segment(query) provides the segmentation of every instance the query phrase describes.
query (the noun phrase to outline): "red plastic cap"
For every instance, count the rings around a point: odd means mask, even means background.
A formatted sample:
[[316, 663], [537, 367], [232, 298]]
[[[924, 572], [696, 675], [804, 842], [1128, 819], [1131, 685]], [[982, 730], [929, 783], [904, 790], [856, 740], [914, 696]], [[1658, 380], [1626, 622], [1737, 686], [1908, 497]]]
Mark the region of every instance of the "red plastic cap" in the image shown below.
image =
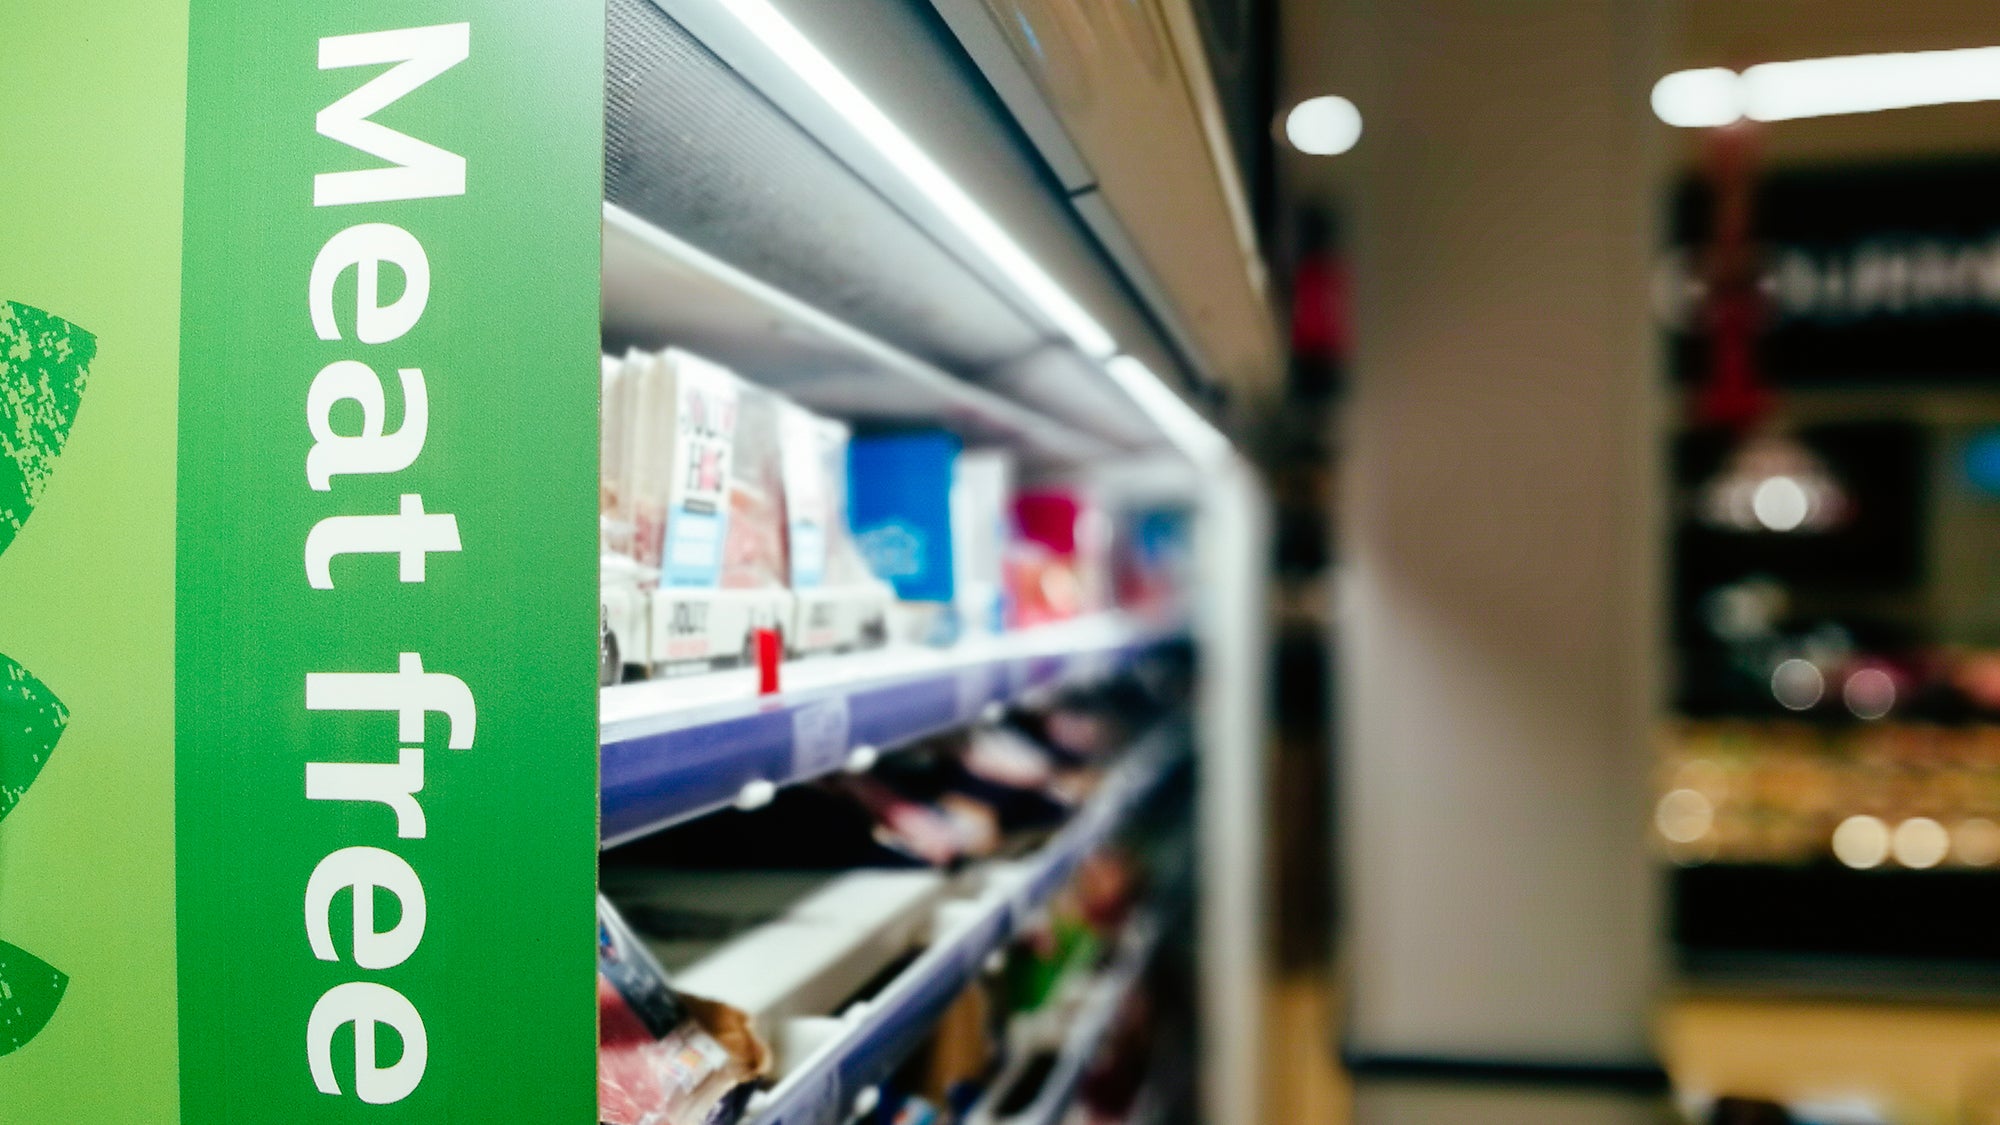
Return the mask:
[[776, 694], [779, 690], [779, 672], [782, 659], [781, 635], [776, 629], [760, 628], [754, 631], [756, 660], [759, 676], [759, 695]]

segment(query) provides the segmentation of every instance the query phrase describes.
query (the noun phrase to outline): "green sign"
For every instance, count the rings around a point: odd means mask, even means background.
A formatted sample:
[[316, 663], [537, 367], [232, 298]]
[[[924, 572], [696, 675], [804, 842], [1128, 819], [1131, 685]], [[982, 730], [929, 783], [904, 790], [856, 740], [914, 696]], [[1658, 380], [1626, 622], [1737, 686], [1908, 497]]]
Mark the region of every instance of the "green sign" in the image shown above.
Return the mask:
[[190, 36], [181, 378], [176, 641], [179, 957], [182, 1114], [186, 1122], [595, 1121], [596, 591], [597, 383], [604, 17], [599, 4], [382, 0], [326, 6], [194, 0]]
[[227, 0], [115, 0], [107, 5], [23, 4], [0, 21], [0, 385], [0, 1119], [12, 1122], [595, 1122], [597, 412], [604, 8], [587, 0], [366, 0], [316, 7]]

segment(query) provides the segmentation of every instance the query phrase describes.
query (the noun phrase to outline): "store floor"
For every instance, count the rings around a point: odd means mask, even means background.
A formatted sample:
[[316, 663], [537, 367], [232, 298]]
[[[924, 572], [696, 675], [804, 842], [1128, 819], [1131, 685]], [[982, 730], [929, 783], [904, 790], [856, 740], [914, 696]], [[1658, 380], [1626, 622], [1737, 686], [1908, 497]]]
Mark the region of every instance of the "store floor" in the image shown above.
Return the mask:
[[1865, 1099], [1878, 1105], [1899, 1125], [1995, 1125], [2000, 1122], [2000, 1005], [1958, 1006], [1685, 996], [1668, 1005], [1662, 1021], [1662, 1037], [1670, 1068], [1683, 1088], [1832, 1100]]
[[[1865, 1100], [1881, 1107], [1897, 1125], [2000, 1125], [2000, 1005], [1966, 1006], [1847, 1002], [1685, 995], [1670, 1001], [1661, 1018], [1661, 1044], [1670, 1069], [1683, 1089], [1834, 1101]], [[1335, 1063], [1332, 1047], [1336, 997], [1323, 975], [1298, 974], [1275, 981], [1267, 997], [1266, 1125], [1350, 1125], [1352, 1087]]]
[[1279, 978], [1267, 993], [1265, 1013], [1267, 1057], [1265, 1107], [1266, 1125], [1346, 1125], [1350, 1121], [1351, 1085], [1336, 1063], [1334, 1052], [1335, 993], [1325, 975], [1303, 973]]

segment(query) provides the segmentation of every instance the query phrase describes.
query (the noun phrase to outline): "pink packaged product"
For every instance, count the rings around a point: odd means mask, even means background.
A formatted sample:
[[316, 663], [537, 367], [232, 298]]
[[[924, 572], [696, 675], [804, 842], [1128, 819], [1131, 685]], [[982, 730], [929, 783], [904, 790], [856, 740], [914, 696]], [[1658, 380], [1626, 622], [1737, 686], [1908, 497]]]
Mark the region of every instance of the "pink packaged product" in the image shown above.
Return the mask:
[[1014, 512], [1017, 536], [1008, 553], [1008, 599], [1016, 625], [1026, 627], [1070, 619], [1110, 607], [1111, 582], [1110, 537], [1104, 515], [1080, 492], [1067, 489], [1045, 489], [1021, 493], [1014, 500]]
[[598, 903], [599, 1119], [602, 1125], [720, 1125], [738, 1119], [752, 1089], [771, 1069], [772, 1055], [740, 1011], [675, 991], [661, 968], [610, 903], [600, 896]]

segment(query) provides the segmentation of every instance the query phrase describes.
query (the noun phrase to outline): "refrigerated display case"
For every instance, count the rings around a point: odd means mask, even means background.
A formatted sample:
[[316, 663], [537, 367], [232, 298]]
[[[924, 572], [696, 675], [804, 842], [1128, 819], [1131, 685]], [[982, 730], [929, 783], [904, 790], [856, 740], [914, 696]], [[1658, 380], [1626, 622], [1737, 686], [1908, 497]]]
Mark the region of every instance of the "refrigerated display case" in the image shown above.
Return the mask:
[[[995, 89], [999, 56], [964, 39], [1002, 10], [878, 0], [834, 7], [788, 0], [568, 0], [550, 5], [370, 3], [335, 14], [163, 0], [107, 35], [95, 14], [48, 12], [0, 49], [41, 68], [9, 81], [8, 151], [35, 154], [8, 210], [41, 234], [0, 251], [0, 295], [85, 334], [29, 341], [81, 360], [67, 409], [31, 414], [76, 439], [43, 444], [0, 581], [47, 596], [8, 600], [9, 713], [46, 735], [27, 756], [0, 745], [8, 875], [1, 899], [0, 993], [13, 997], [0, 1044], [0, 1099], [32, 1120], [575, 1120], [637, 1112], [649, 1064], [704, 1092], [700, 1109], [770, 1124], [880, 1119], [955, 1095], [971, 1120], [1058, 1121], [1079, 1103], [1113, 1119], [1168, 1110], [1220, 1122], [1257, 1116], [1262, 497], [1215, 404], [1267, 385], [1276, 355], [1233, 167], [1205, 114], [1215, 98], [1182, 2], [1132, 3], [1153, 79], [1136, 97], [1172, 123], [1191, 193], [1169, 230], [1127, 186], [1086, 200], [1064, 177], [1140, 155], [1097, 135], [1056, 169], [1050, 129]], [[783, 478], [832, 463], [831, 441], [704, 510], [722, 547], [783, 577], [740, 586], [784, 601], [698, 668], [656, 658], [676, 623], [669, 557], [637, 548], [636, 496], [606, 466], [665, 436], [604, 428], [633, 405], [615, 365], [668, 354], [700, 358], [809, 422], [772, 433], [939, 431], [1016, 487], [1087, 498], [1097, 595], [1030, 629], [1009, 618], [1004, 541], [950, 568], [991, 586], [940, 647], [862, 620], [821, 644], [794, 614], [836, 565], [817, 548], [846, 498]], [[1066, 764], [1044, 799], [1060, 819], [965, 837], [933, 857], [922, 831], [964, 827], [962, 805], [924, 793], [908, 762], [960, 763], [1003, 736]], [[688, 959], [643, 904], [688, 881], [732, 919]], [[979, 994], [1002, 997], [992, 1053], [943, 1046]], [[703, 875], [686, 842], [732, 831], [761, 859]], [[1153, 519], [1190, 529], [1123, 559], [1111, 527]], [[619, 1101], [600, 1101], [599, 1023], [616, 1032]], [[1022, 957], [1045, 984], [1028, 1004], [1013, 987]], [[1206, 246], [1199, 308], [1184, 254]], [[118, 775], [99, 795], [68, 759]], [[42, 378], [12, 352], [0, 379]], [[821, 814], [848, 835], [799, 836]], [[731, 546], [728, 519], [768, 532]], [[7, 421], [40, 401], [0, 395]]]

